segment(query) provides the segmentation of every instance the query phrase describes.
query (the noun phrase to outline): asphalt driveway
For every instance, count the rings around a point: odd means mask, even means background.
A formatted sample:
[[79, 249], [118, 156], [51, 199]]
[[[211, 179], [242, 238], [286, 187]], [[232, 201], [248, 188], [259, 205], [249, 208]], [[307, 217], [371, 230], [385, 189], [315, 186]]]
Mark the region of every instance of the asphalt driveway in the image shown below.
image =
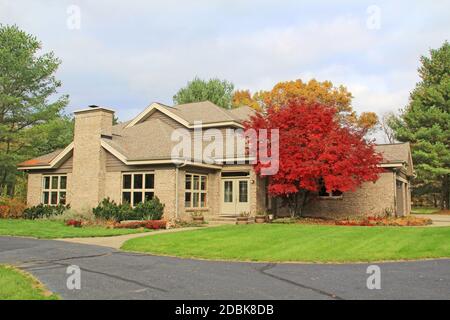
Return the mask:
[[[450, 259], [438, 260], [377, 264], [381, 269], [381, 289], [368, 290], [366, 285], [368, 264], [279, 264], [218, 262], [183, 259], [128, 253], [105, 247], [64, 242], [58, 241], [8, 237], [0, 237], [0, 263], [12, 264], [30, 272], [43, 282], [50, 290], [59, 294], [65, 299], [450, 299]], [[69, 290], [66, 285], [67, 277], [66, 270], [69, 265], [78, 265], [81, 269], [81, 290]]]

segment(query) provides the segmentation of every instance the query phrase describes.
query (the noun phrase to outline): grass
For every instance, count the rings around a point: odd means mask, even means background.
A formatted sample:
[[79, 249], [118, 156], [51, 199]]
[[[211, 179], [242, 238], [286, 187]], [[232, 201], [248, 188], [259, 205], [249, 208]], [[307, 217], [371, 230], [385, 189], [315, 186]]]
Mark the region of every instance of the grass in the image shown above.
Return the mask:
[[45, 289], [43, 285], [36, 279], [29, 274], [20, 270], [10, 266], [0, 265], [0, 300], [57, 300], [59, 297]]
[[413, 207], [411, 211], [411, 213], [416, 214], [435, 214], [440, 212], [440, 210], [439, 208], [429, 207]]
[[66, 226], [62, 221], [38, 220], [10, 219], [0, 219], [0, 235], [19, 236], [25, 236], [50, 239], [51, 238], [62, 238], [85, 237], [96, 237], [111, 236], [142, 232], [142, 230], [136, 229], [108, 229], [104, 227], [96, 226], [87, 226], [79, 228], [71, 226]]
[[203, 258], [217, 260], [262, 261], [321, 262], [346, 262], [419, 259], [427, 258], [450, 257], [450, 227], [360, 227], [328, 226], [289, 224], [254, 224], [239, 226], [222, 226], [198, 230], [156, 235], [128, 240], [121, 248], [125, 250], [183, 257]]

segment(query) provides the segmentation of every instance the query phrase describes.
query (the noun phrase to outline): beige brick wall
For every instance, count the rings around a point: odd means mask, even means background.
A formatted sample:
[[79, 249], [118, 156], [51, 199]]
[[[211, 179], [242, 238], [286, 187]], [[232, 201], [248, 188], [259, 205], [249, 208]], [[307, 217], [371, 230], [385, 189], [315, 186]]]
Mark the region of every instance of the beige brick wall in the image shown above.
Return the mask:
[[174, 217], [175, 211], [175, 168], [169, 168], [167, 169], [161, 169], [155, 170], [155, 194], [165, 205], [164, 214], [165, 218]]
[[120, 172], [107, 172], [105, 175], [105, 197], [109, 197], [110, 199], [115, 201], [117, 203], [121, 203], [122, 199], [121, 198], [121, 187], [122, 173]]
[[29, 207], [37, 205], [41, 203], [42, 181], [42, 174], [38, 173], [29, 173], [28, 175], [27, 186], [27, 206]]
[[378, 215], [382, 214], [387, 210], [395, 210], [395, 194], [394, 173], [390, 172], [386, 172], [381, 174], [379, 179], [375, 183], [369, 182], [364, 184], [354, 192], [344, 192], [341, 199], [313, 199], [305, 208], [304, 215], [316, 217], [335, 218], [340, 218], [353, 216], [374, 215]]

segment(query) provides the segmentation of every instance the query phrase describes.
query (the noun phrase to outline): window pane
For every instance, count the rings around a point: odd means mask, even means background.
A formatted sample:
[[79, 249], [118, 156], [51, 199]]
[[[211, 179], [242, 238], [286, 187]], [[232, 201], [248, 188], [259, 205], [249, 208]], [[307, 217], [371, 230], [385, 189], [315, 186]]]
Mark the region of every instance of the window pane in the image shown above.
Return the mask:
[[199, 207], [199, 193], [193, 193], [193, 207]]
[[48, 177], [44, 177], [44, 189], [50, 189], [50, 177], [46, 176]]
[[199, 190], [199, 176], [195, 176], [194, 174], [193, 179], [193, 189], [195, 190]]
[[233, 202], [233, 182], [231, 181], [225, 181], [224, 184], [224, 202], [230, 203]]
[[66, 192], [60, 192], [59, 195], [59, 203], [65, 205], [66, 203]]
[[43, 192], [43, 204], [49, 204], [49, 192]]
[[248, 202], [248, 181], [239, 181], [239, 202]]
[[134, 177], [134, 181], [133, 186], [134, 184], [134, 189], [142, 189], [143, 187], [143, 175], [141, 174], [135, 174]]
[[133, 195], [133, 205], [137, 205], [138, 203], [142, 202], [143, 198], [142, 200], [142, 192], [134, 192]]
[[319, 196], [329, 196], [329, 194], [326, 190], [325, 184], [324, 186], [323, 183], [320, 187], [319, 192]]
[[190, 190], [192, 186], [191, 183], [192, 176], [190, 175], [186, 175], [185, 188], [186, 190]]
[[123, 192], [122, 197], [122, 203], [128, 202], [126, 203], [131, 203], [131, 193], [129, 192]]
[[52, 176], [51, 182], [52, 181], [51, 185], [52, 189], [58, 189], [58, 176]]
[[201, 176], [201, 190], [206, 190], [206, 176]]
[[154, 195], [154, 193], [152, 192], [145, 192], [145, 201], [153, 199]]
[[56, 192], [51, 192], [51, 203], [52, 205], [56, 205], [57, 203], [58, 193]]
[[206, 193], [201, 193], [200, 198], [200, 206], [202, 207], [206, 207]]
[[123, 189], [131, 189], [131, 175], [127, 174], [125, 175], [123, 175]]
[[145, 177], [145, 188], [148, 189], [153, 189], [154, 187], [154, 175], [152, 174], [146, 174]]
[[65, 176], [61, 176], [60, 179], [60, 189], [64, 189], [64, 190], [66, 189], [67, 181], [67, 177]]
[[186, 192], [185, 195], [185, 207], [191, 207], [191, 194], [190, 192]]

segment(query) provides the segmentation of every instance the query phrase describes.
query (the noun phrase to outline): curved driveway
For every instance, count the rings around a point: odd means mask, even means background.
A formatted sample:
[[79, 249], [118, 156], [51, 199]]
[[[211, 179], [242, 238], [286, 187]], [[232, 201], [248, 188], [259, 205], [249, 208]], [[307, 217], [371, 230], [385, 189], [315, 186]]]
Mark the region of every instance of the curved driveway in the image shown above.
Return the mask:
[[[381, 269], [381, 290], [369, 290], [366, 286], [368, 264], [279, 264], [220, 262], [204, 261], [128, 253], [105, 247], [79, 244], [48, 240], [39, 240], [26, 238], [0, 237], [0, 263], [13, 264], [33, 274], [45, 284], [50, 290], [59, 294], [65, 299], [450, 299], [450, 259], [393, 263], [378, 263]], [[81, 269], [81, 290], [68, 290], [66, 286], [67, 275], [66, 270], [69, 265], [78, 265]]]

